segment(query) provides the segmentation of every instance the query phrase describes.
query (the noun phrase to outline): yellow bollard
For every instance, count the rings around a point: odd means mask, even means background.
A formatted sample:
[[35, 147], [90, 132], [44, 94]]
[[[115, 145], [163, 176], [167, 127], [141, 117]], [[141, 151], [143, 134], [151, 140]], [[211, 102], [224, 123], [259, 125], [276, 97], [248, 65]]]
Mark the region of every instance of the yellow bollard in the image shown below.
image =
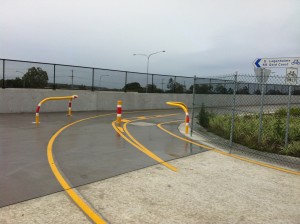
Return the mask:
[[185, 117], [185, 134], [188, 134], [189, 130], [189, 115], [187, 106], [182, 102], [167, 102], [165, 103], [172, 106], [176, 106], [182, 108], [184, 111], [186, 116]]
[[121, 123], [122, 111], [122, 101], [120, 100], [118, 100], [117, 105], [117, 122], [120, 126]]

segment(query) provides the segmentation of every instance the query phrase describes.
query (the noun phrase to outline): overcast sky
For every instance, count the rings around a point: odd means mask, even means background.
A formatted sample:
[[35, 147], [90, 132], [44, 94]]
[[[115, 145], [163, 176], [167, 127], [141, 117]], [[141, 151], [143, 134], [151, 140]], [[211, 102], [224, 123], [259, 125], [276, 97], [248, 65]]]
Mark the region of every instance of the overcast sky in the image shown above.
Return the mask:
[[148, 54], [163, 50], [167, 52], [151, 56], [149, 73], [195, 76], [219, 75], [231, 73], [237, 70], [241, 73], [254, 73], [252, 63], [255, 58], [266, 57], [300, 57], [300, 0], [294, 0], [158, 0], [53, 0], [49, 1], [33, 0], [0, 0], [0, 58], [27, 60], [77, 65], [142, 72], [146, 72], [146, 58], [141, 56], [133, 56], [134, 53]]

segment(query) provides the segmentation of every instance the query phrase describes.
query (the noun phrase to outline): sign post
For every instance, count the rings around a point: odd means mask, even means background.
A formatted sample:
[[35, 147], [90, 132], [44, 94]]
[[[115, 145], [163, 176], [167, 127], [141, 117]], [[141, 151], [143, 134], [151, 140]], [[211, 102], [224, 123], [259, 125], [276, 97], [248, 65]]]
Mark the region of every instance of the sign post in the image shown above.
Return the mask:
[[289, 147], [288, 146], [288, 141], [289, 129], [290, 117], [291, 103], [291, 99], [292, 87], [293, 85], [297, 85], [298, 71], [298, 69], [296, 68], [287, 68], [286, 71], [286, 79], [285, 81], [288, 86], [289, 84], [289, 92], [288, 103], [288, 107], [286, 123], [285, 143], [285, 148]]

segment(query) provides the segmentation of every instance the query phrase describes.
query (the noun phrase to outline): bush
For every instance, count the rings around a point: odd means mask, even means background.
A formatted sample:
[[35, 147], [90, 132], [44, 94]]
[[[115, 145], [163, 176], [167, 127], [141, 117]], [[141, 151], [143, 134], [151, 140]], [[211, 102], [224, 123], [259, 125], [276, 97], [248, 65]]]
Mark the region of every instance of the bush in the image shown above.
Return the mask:
[[[300, 116], [300, 108], [297, 107], [297, 108], [294, 107], [290, 109], [290, 115], [293, 116]], [[285, 108], [281, 108], [275, 112], [275, 115], [280, 116], [286, 116], [287, 114], [287, 109]]]
[[[257, 114], [240, 116], [235, 116], [235, 123], [233, 139], [234, 142], [244, 145], [250, 148], [262, 151], [293, 156], [300, 157], [300, 117], [295, 115], [300, 114], [300, 108], [293, 108], [290, 113], [294, 115], [290, 117], [289, 139], [289, 143], [290, 143], [286, 149], [284, 148], [286, 127], [286, 109], [280, 109], [273, 114], [268, 114], [263, 116], [263, 131], [261, 140], [261, 144], [258, 144], [259, 124], [259, 115]], [[205, 108], [203, 104], [198, 116], [198, 123], [212, 132], [224, 138], [229, 139], [231, 128], [231, 115], [215, 115], [207, 112]]]
[[202, 103], [200, 111], [197, 117], [196, 117], [198, 120], [197, 124], [198, 124], [204, 127], [204, 128], [208, 128], [209, 127], [209, 123], [210, 117], [213, 115], [211, 114], [210, 113], [206, 111], [204, 103], [203, 105]]
[[291, 156], [300, 157], [300, 141], [295, 141], [290, 144], [289, 144], [287, 148], [281, 148], [283, 149], [279, 152], [282, 154], [288, 155]]

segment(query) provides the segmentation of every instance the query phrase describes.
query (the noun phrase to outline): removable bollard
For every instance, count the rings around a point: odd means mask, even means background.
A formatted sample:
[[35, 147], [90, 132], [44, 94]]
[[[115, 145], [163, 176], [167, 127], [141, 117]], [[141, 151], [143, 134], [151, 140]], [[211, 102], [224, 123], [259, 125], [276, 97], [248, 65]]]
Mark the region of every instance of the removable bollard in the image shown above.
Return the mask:
[[69, 100], [68, 108], [68, 112], [67, 116], [72, 116], [72, 108], [71, 110], [72, 106], [72, 99]]
[[117, 122], [120, 126], [121, 123], [122, 111], [122, 101], [120, 100], [118, 100], [117, 105]]
[[37, 126], [40, 122], [39, 121], [39, 112], [41, 104], [39, 103], [36, 109], [36, 117], [35, 122]]
[[188, 134], [189, 130], [189, 115], [190, 114], [186, 113], [185, 124], [186, 125], [185, 128], [185, 133]]

